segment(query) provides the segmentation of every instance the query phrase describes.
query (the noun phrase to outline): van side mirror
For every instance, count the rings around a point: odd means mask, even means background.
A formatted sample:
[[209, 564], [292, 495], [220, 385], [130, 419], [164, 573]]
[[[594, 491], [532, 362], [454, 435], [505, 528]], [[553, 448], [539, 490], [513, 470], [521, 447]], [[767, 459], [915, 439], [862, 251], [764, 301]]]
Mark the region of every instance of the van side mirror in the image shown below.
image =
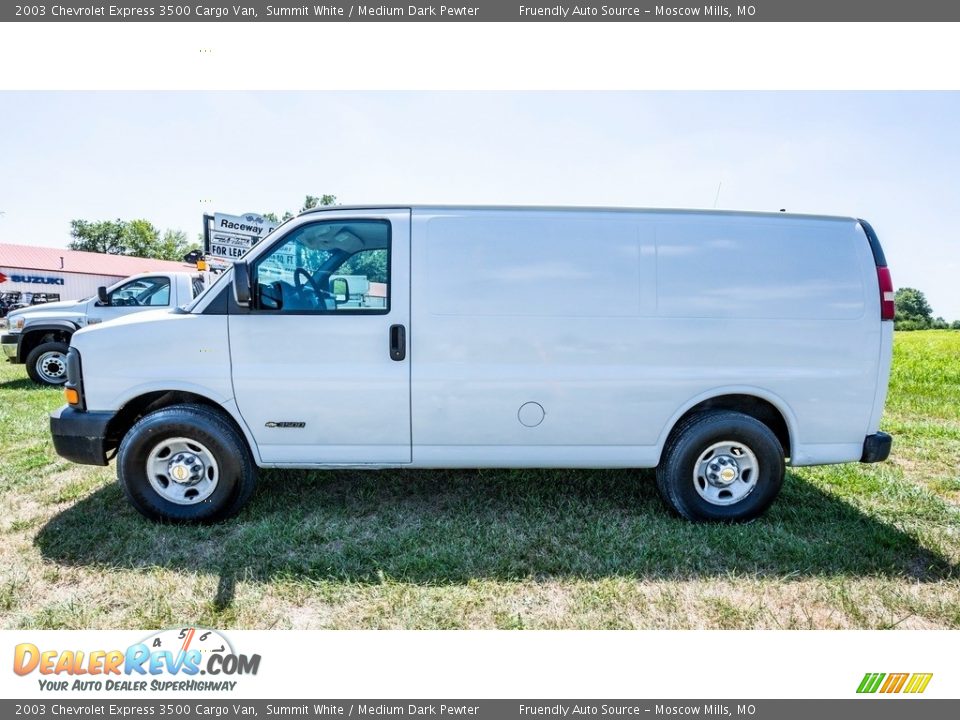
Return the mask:
[[343, 303], [349, 301], [350, 297], [349, 284], [345, 277], [333, 278], [331, 290], [337, 303]]
[[251, 307], [251, 278], [249, 265], [243, 261], [236, 261], [233, 266], [233, 290], [235, 299], [238, 305], [245, 307]]
[[278, 281], [271, 284], [260, 284], [258, 290], [259, 300], [258, 305], [260, 309], [267, 310], [283, 310], [283, 289], [281, 283]]
[[111, 302], [105, 286], [99, 286], [97, 289], [97, 296], [99, 304], [105, 306], [110, 306]]

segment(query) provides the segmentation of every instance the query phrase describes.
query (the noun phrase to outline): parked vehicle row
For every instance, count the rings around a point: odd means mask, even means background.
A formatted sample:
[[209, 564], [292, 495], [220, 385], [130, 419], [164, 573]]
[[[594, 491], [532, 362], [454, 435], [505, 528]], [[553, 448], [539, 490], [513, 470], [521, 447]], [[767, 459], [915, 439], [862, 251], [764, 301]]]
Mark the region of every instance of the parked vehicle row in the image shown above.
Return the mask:
[[202, 291], [204, 284], [201, 275], [185, 272], [154, 272], [132, 276], [108, 288], [100, 287], [98, 296], [75, 301], [51, 302], [11, 311], [7, 317], [7, 332], [0, 337], [0, 345], [8, 362], [25, 364], [29, 377], [37, 383], [47, 385], [61, 385], [66, 382], [66, 355], [73, 334], [80, 329], [141, 311], [176, 308], [191, 301]]
[[[893, 289], [882, 248], [870, 224], [854, 218], [752, 213], [585, 209], [400, 206], [309, 210], [274, 231], [187, 306], [92, 324], [91, 313], [145, 305], [120, 303], [120, 287], [84, 308], [67, 336], [54, 326], [26, 351], [25, 333], [35, 322], [24, 318], [15, 352], [45, 381], [66, 377], [67, 404], [50, 417], [56, 451], [75, 462], [103, 465], [116, 452], [119, 483], [136, 510], [155, 520], [213, 522], [239, 513], [254, 489], [257, 468], [656, 467], [659, 491], [670, 508], [690, 520], [747, 520], [765, 512], [781, 488], [786, 466], [885, 460], [892, 438], [879, 430], [892, 354]], [[37, 357], [51, 350], [66, 369], [52, 369]]]
[[18, 291], [0, 293], [0, 318], [5, 318], [12, 311], [27, 307], [60, 301], [60, 295], [56, 293], [25, 293]]

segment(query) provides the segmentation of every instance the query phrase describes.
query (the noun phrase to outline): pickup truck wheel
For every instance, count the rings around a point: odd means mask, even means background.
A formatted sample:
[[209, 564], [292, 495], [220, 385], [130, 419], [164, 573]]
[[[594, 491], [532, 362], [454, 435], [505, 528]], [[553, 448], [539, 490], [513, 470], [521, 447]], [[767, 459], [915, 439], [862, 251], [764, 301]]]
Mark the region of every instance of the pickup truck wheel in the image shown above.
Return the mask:
[[691, 416], [672, 432], [657, 470], [657, 483], [662, 497], [672, 509], [685, 518], [697, 521], [747, 521], [761, 515], [775, 499], [781, 488], [785, 472], [783, 449], [773, 431], [755, 418], [734, 411], [714, 411]]
[[158, 410], [140, 419], [123, 438], [118, 455], [118, 481], [132, 505], [143, 515], [153, 520], [183, 523], [209, 523], [221, 521], [236, 515], [249, 500], [256, 483], [256, 469], [244, 438], [222, 413], [202, 405], [178, 405]]
[[64, 384], [67, 380], [66, 363], [66, 357], [69, 347], [66, 343], [58, 342], [47, 342], [41, 344], [29, 352], [26, 359], [26, 367], [28, 375], [34, 382], [45, 385], [56, 386]]

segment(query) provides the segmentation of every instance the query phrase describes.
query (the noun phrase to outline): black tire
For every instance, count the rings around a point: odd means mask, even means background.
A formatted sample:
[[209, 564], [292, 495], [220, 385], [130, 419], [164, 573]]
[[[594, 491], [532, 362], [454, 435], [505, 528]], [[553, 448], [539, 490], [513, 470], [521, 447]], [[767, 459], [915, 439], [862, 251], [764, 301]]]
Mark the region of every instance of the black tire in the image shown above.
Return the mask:
[[[741, 522], [751, 520], [765, 512], [780, 491], [785, 474], [784, 451], [777, 437], [765, 424], [750, 416], [732, 411], [711, 411], [691, 416], [675, 427], [666, 444], [656, 473], [658, 490], [669, 507], [684, 518], [695, 521]], [[745, 496], [738, 500], [728, 491], [730, 505], [716, 504], [706, 499], [696, 485], [708, 491], [708, 483], [703, 476], [695, 477], [694, 473], [702, 454], [716, 444], [730, 441], [742, 445], [754, 454], [757, 466], [755, 476], [749, 478], [754, 484]], [[734, 484], [744, 479], [738, 476]]]
[[[40, 344], [28, 353], [25, 361], [27, 373], [31, 380], [41, 385], [56, 386], [63, 385], [67, 381], [66, 368], [66, 355], [70, 345], [60, 342], [54, 341]], [[52, 372], [54, 365], [50, 360], [54, 360], [59, 373]], [[51, 358], [49, 354], [58, 354]]]
[[[160, 409], [141, 418], [124, 436], [118, 454], [118, 482], [132, 505], [142, 514], [151, 520], [181, 523], [215, 523], [235, 516], [250, 499], [256, 484], [256, 468], [244, 437], [223, 413], [203, 405], [183, 404]], [[219, 476], [210, 495], [194, 504], [178, 504], [162, 496], [148, 478], [147, 462], [152, 450], [173, 438], [184, 438], [200, 444], [215, 460]]]

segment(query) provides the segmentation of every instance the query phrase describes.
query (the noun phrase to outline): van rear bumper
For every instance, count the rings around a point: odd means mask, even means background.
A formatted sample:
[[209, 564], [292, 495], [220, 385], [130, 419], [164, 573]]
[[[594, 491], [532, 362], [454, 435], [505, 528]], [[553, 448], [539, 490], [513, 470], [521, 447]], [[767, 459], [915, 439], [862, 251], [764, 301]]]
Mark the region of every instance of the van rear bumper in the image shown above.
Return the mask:
[[863, 445], [863, 450], [860, 462], [867, 463], [880, 462], [886, 460], [890, 454], [892, 443], [892, 436], [883, 432], [878, 432], [874, 434], [866, 436]]
[[73, 462], [92, 465], [107, 465], [106, 452], [107, 441], [106, 437], [108, 425], [114, 414], [109, 412], [80, 412], [66, 405], [51, 413], [50, 418], [51, 433], [56, 452], [61, 456]]

